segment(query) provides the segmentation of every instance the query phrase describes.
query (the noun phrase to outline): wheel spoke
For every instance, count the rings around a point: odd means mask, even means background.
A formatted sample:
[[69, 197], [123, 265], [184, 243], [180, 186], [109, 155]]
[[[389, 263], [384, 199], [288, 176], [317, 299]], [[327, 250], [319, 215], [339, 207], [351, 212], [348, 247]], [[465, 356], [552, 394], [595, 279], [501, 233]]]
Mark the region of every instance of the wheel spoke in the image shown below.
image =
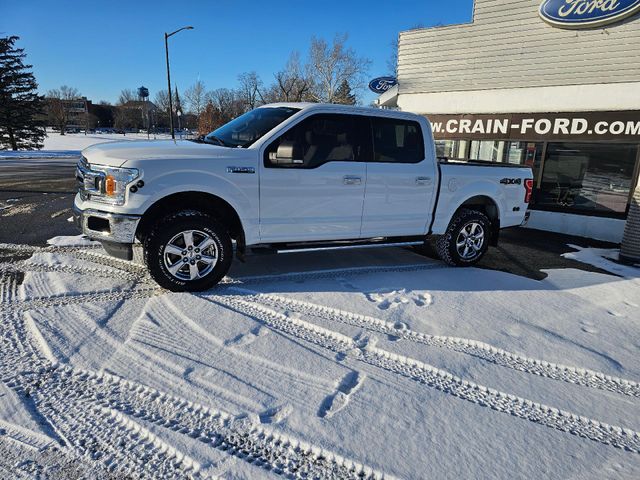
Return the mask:
[[174, 255], [181, 256], [184, 249], [182, 249], [172, 244], [170, 244], [165, 247], [165, 253]]
[[462, 255], [465, 259], [466, 258], [468, 257], [469, 247], [468, 245], [465, 245], [464, 251]]
[[172, 265], [167, 267], [171, 274], [176, 275], [181, 268], [183, 267], [184, 263], [180, 261], [179, 261]]
[[214, 263], [218, 259], [214, 256], [204, 255], [202, 255], [200, 261], [206, 265], [210, 265]]
[[462, 247], [466, 244], [466, 242], [463, 238], [463, 240], [457, 242], [456, 245], [456, 246], [458, 249]]
[[193, 232], [191, 231], [187, 231], [182, 233], [186, 248], [187, 247], [193, 247]]
[[199, 270], [197, 264], [193, 263], [195, 264], [189, 264], [189, 275], [191, 280], [197, 279], [200, 275]]
[[200, 249], [200, 251], [204, 251], [215, 243], [213, 239], [209, 237], [205, 237], [196, 247]]

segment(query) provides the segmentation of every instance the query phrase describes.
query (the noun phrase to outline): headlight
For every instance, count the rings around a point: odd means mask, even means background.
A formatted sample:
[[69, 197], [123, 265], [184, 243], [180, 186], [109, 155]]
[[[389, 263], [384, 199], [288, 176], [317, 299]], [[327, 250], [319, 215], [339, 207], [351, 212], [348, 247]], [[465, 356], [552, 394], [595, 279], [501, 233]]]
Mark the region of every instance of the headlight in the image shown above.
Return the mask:
[[91, 200], [112, 205], [122, 205], [125, 203], [127, 190], [130, 184], [138, 178], [140, 174], [138, 169], [121, 168], [91, 164], [89, 168], [92, 172], [96, 172], [100, 174], [96, 184], [98, 192], [91, 192]]

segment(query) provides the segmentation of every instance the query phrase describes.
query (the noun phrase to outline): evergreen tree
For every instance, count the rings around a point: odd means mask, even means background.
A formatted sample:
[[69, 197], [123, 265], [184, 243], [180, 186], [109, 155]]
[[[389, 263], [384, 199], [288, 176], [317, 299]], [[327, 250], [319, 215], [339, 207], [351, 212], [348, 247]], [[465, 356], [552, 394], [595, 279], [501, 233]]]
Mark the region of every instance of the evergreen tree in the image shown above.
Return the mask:
[[42, 148], [45, 135], [44, 118], [43, 120], [44, 104], [43, 97], [37, 94], [37, 83], [31, 70], [32, 66], [23, 64], [23, 60], [26, 56], [23, 49], [15, 48], [14, 43], [20, 38], [16, 36], [0, 37], [0, 149], [10, 148], [14, 150], [21, 149], [38, 149]]
[[174, 109], [176, 113], [176, 115], [179, 111], [181, 115], [183, 113], [182, 109], [179, 95], [178, 91], [178, 87], [176, 85], [175, 89], [174, 102]]
[[356, 105], [356, 95], [352, 93], [351, 87], [346, 80], [343, 80], [339, 87], [336, 91], [333, 103], [349, 105]]

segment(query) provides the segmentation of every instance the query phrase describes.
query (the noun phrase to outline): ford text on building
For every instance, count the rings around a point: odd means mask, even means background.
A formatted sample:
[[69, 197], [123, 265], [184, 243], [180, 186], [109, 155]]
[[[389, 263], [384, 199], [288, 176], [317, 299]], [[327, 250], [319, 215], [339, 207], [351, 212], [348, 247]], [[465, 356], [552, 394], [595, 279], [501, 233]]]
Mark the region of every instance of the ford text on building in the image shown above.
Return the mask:
[[540, 16], [549, 23], [555, 26], [563, 28], [579, 28], [596, 27], [617, 22], [640, 11], [640, 0], [545, 0], [540, 7]]
[[379, 98], [380, 105], [426, 115], [431, 122], [440, 155], [451, 158], [525, 164], [534, 168], [535, 185], [530, 226], [613, 241], [620, 241], [634, 188], [638, 181], [640, 146], [640, 37], [640, 0], [508, 0], [476, 0], [472, 23], [407, 31], [399, 35], [398, 84]]

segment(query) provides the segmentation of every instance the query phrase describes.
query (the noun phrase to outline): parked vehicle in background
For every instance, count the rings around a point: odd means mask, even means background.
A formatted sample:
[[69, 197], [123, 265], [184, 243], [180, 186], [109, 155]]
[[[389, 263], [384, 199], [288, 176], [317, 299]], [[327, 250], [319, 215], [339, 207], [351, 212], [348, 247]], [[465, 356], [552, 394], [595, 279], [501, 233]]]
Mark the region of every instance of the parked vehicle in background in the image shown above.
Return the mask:
[[73, 209], [82, 231], [89, 237], [100, 241], [111, 255], [131, 260], [133, 242], [141, 241], [149, 273], [161, 286], [176, 291], [206, 290], [220, 281], [230, 268], [235, 241], [238, 256], [256, 248], [277, 252], [314, 248], [346, 248], [382, 245], [421, 245], [435, 236], [438, 253], [446, 263], [462, 266], [475, 265], [491, 245], [496, 245], [500, 229], [523, 224], [533, 185], [531, 168], [506, 165], [442, 162], [437, 159], [431, 128], [426, 118], [402, 112], [322, 104], [272, 104], [253, 110], [207, 135], [200, 143], [185, 141], [122, 142], [97, 145], [84, 150], [77, 171], [79, 189]]

